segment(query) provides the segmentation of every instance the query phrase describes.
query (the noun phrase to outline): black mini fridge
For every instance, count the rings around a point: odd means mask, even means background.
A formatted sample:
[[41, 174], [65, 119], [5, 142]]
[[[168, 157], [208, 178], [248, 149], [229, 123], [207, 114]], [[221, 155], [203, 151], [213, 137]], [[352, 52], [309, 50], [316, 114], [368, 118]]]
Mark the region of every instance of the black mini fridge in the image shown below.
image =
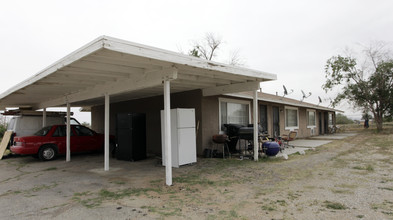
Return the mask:
[[120, 160], [133, 161], [141, 160], [146, 158], [146, 118], [145, 114], [139, 113], [121, 113], [117, 115], [116, 133], [117, 139], [117, 143], [116, 158]]

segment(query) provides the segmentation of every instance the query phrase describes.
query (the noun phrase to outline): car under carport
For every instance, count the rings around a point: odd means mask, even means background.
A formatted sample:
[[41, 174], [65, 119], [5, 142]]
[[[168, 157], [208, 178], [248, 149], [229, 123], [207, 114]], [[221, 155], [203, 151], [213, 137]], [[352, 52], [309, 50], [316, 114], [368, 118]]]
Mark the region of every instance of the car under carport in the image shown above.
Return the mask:
[[[105, 139], [104, 170], [109, 170], [109, 150], [110, 108], [111, 104], [129, 100], [136, 100], [150, 97], [163, 96], [164, 122], [165, 130], [164, 139], [166, 152], [171, 152], [170, 116], [171, 100], [171, 95], [194, 90], [200, 90], [203, 97], [247, 91], [253, 91], [253, 123], [257, 125], [257, 92], [260, 88], [260, 83], [276, 79], [276, 75], [268, 73], [235, 66], [227, 65], [165, 50], [105, 36], [101, 36], [38, 73], [15, 86], [0, 95], [0, 109], [15, 107], [26, 107], [36, 110], [43, 109], [43, 118], [46, 118], [46, 108], [53, 107], [67, 107], [67, 119], [69, 120], [71, 106], [78, 107], [104, 106], [104, 127]], [[67, 148], [66, 161], [70, 161], [70, 127], [68, 122], [67, 131]], [[166, 166], [166, 185], [172, 185], [172, 166]], [[165, 154], [166, 164], [172, 164], [170, 154]], [[258, 161], [258, 149], [254, 147], [254, 159]], [[257, 130], [254, 129], [254, 141], [257, 142]]]

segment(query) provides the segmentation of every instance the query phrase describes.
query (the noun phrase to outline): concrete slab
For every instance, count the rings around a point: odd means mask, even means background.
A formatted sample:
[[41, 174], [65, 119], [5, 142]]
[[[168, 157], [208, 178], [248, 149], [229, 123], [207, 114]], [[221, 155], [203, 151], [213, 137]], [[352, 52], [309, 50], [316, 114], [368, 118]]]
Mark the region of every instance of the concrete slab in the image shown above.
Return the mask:
[[[331, 140], [316, 140], [296, 139], [298, 140], [290, 141], [289, 144], [294, 146], [297, 147], [313, 148], [318, 147], [325, 144], [332, 142]], [[287, 147], [286, 149], [288, 149]]]
[[338, 134], [324, 135], [312, 137], [311, 139], [298, 139], [294, 141], [290, 141], [290, 145], [296, 146], [294, 148], [290, 147], [289, 148], [285, 148], [283, 152], [276, 155], [276, 157], [283, 157], [284, 154], [289, 155], [294, 154], [298, 152], [304, 151], [319, 147], [325, 144], [327, 144], [333, 141], [333, 140], [344, 139], [344, 138], [353, 136], [358, 135], [355, 133], [336, 133]]
[[282, 151], [284, 152], [280, 152], [275, 156], [278, 157], [283, 157], [284, 154], [289, 155], [294, 154], [298, 152], [303, 151], [310, 150], [310, 148], [306, 148], [298, 147], [293, 148], [291, 147], [292, 148], [287, 148], [284, 150]]
[[337, 134], [332, 134], [338, 136], [343, 136], [347, 137], [351, 136], [355, 136], [359, 133], [335, 133]]
[[321, 135], [312, 137], [309, 139], [314, 139], [331, 140], [338, 140], [343, 139], [349, 137], [355, 136], [358, 134], [356, 133], [334, 133], [336, 134]]
[[289, 142], [291, 143], [289, 144], [295, 146], [293, 147], [285, 148], [281, 154], [281, 152], [276, 155], [276, 157], [283, 157], [285, 154], [288, 155], [294, 154], [300, 152], [306, 152], [307, 150], [311, 150], [315, 148], [331, 142], [333, 141], [329, 140], [312, 140], [298, 139], [294, 141]]

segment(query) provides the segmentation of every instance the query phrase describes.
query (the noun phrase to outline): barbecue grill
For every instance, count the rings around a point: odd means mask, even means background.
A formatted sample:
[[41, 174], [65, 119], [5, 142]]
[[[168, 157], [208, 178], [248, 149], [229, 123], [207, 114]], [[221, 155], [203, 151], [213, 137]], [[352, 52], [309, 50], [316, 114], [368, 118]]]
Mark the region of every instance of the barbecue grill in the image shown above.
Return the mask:
[[225, 129], [228, 136], [229, 142], [228, 144], [229, 150], [231, 153], [235, 153], [236, 151], [236, 146], [239, 139], [238, 133], [240, 128], [243, 127], [244, 127], [244, 125], [234, 124], [224, 124]]
[[[224, 124], [225, 129], [226, 127], [226, 132], [230, 141], [228, 145], [231, 152], [235, 152], [237, 151], [236, 147], [237, 143], [240, 139], [246, 140], [246, 146], [244, 146], [244, 149], [246, 150], [253, 149], [253, 143], [252, 145], [253, 137], [253, 124], [250, 124], [247, 126], [236, 124]], [[262, 127], [258, 125], [258, 135], [262, 135]], [[240, 146], [241, 149], [243, 146]]]

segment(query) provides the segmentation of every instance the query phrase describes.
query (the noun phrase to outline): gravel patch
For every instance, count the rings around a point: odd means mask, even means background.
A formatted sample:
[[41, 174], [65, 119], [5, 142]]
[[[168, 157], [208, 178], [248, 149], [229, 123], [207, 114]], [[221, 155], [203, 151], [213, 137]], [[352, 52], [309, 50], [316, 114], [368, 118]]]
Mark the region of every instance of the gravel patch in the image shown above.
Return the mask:
[[392, 134], [375, 134], [371, 130], [356, 136], [334, 141], [312, 150], [306, 150], [304, 155], [292, 154], [287, 161], [282, 158], [261, 158], [259, 162], [248, 160], [208, 158], [198, 158], [198, 163], [173, 170], [173, 186], [168, 187], [164, 185], [165, 171], [156, 158], [135, 162], [118, 161], [112, 158], [110, 171], [104, 172], [103, 155], [77, 155], [72, 157], [72, 161], [68, 163], [61, 158], [55, 161], [41, 162], [33, 158], [27, 157], [10, 158], [0, 161], [0, 208], [3, 219], [393, 219], [393, 141]]

